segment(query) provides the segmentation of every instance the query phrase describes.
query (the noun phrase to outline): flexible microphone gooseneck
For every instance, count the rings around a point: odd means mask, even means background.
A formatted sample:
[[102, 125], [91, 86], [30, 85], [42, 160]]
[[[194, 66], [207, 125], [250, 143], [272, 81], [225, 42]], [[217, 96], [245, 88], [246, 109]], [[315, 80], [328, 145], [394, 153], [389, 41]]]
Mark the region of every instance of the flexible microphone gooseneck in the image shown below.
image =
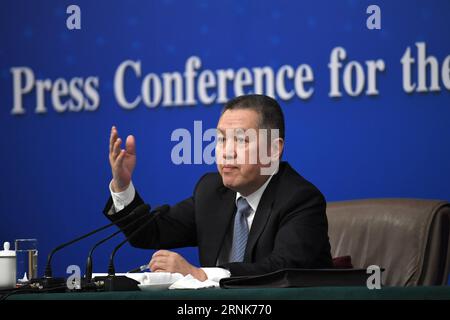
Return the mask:
[[138, 285], [137, 287], [138, 282], [132, 279], [125, 276], [115, 276], [114, 258], [117, 251], [126, 243], [133, 239], [137, 235], [146, 227], [158, 216], [170, 210], [170, 206], [164, 205], [154, 210], [152, 216], [137, 229], [135, 230], [123, 241], [116, 246], [111, 254], [109, 262], [108, 271], [108, 276], [101, 278], [104, 282], [104, 291], [130, 291], [139, 290]]
[[147, 221], [137, 229], [132, 232], [128, 237], [116, 246], [111, 254], [109, 262], [108, 270], [108, 274], [111, 275], [115, 275], [114, 260], [115, 255], [116, 253], [123, 245], [131, 240], [145, 228], [151, 222], [158, 216], [168, 211], [169, 211], [170, 207], [171, 206], [165, 205], [159, 207], [153, 211], [153, 214], [148, 221]]
[[[76, 238], [72, 240], [62, 244], [53, 249], [48, 255], [47, 262], [44, 274], [44, 278], [36, 279], [32, 282], [37, 282], [41, 284], [45, 288], [64, 285], [66, 279], [62, 278], [53, 278], [52, 271], [51, 262], [54, 254], [64, 248], [84, 239], [99, 232], [104, 230], [110, 227], [133, 217], [138, 213], [142, 211], [141, 205], [129, 214], [115, 221]], [[148, 211], [149, 209], [148, 205], [145, 206]], [[137, 209], [141, 208], [140, 210]]]
[[121, 233], [125, 230], [131, 227], [137, 223], [145, 219], [149, 219], [148, 215], [145, 215], [146, 212], [150, 211], [150, 206], [148, 205], [142, 204], [133, 211], [137, 218], [130, 222], [123, 228], [102, 239], [93, 246], [89, 252], [87, 260], [86, 267], [85, 281], [88, 283], [92, 281], [93, 263], [92, 258], [93, 254], [97, 247], [106, 242], [117, 235]]

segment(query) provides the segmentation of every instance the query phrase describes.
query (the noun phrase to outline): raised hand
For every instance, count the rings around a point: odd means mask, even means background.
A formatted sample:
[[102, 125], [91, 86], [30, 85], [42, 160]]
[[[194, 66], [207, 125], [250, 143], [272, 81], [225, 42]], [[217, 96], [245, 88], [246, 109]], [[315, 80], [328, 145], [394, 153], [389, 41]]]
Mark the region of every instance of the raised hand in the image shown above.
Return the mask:
[[136, 152], [135, 139], [131, 134], [126, 138], [125, 149], [121, 149], [121, 145], [122, 141], [118, 134], [117, 128], [114, 125], [111, 130], [109, 149], [109, 160], [112, 171], [113, 180], [112, 183], [112, 188], [114, 192], [120, 192], [125, 190], [129, 186], [136, 163]]

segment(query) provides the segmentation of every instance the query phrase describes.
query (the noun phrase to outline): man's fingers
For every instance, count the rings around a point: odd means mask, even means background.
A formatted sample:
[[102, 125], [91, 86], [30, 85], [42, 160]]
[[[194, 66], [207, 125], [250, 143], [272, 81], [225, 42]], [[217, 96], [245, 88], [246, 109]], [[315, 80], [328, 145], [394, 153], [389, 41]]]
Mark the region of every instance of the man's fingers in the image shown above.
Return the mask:
[[129, 135], [126, 140], [126, 149], [127, 153], [134, 155], [135, 155], [136, 151], [135, 139], [133, 135]]
[[165, 257], [169, 256], [172, 252], [168, 250], [159, 250], [155, 252], [152, 256], [152, 258], [159, 257]]
[[165, 270], [160, 266], [161, 265], [155, 264], [150, 267], [149, 268], [151, 272], [162, 272]]
[[164, 257], [158, 257], [156, 258], [152, 258], [152, 259], [149, 264], [149, 267], [151, 271], [154, 271], [158, 269], [165, 269], [167, 263]]
[[117, 160], [116, 159], [120, 153], [121, 149], [120, 148], [121, 144], [121, 140], [119, 137], [115, 142], [113, 147], [112, 154], [111, 153], [113, 162]]
[[156, 258], [152, 258], [150, 262], [149, 263], [149, 267], [151, 268], [155, 266], [155, 264], [159, 263], [160, 264], [165, 261], [163, 260], [166, 258], [157, 257]]
[[167, 269], [168, 265], [171, 263], [171, 259], [170, 255], [166, 255], [164, 254], [171, 253], [170, 251], [162, 250], [159, 251], [163, 251], [165, 252], [160, 252], [160, 255], [157, 256], [153, 255], [153, 256], [149, 263], [149, 267], [152, 271], [159, 268]]
[[126, 152], [125, 150], [121, 150], [115, 161], [115, 167], [121, 167], [123, 163], [123, 161], [125, 157]]
[[117, 130], [115, 126], [113, 126], [111, 130], [110, 136], [109, 151], [111, 153], [112, 153], [114, 144], [118, 136], [118, 134]]

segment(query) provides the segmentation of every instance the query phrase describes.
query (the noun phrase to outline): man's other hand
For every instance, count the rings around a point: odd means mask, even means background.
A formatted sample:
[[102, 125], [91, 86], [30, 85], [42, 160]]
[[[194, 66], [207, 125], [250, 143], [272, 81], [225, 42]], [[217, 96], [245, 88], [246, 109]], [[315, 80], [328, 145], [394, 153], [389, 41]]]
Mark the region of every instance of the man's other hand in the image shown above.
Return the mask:
[[149, 263], [149, 267], [152, 272], [164, 272], [179, 273], [185, 276], [185, 275], [190, 274], [197, 279], [201, 281], [207, 280], [206, 273], [200, 268], [195, 267], [185, 260], [182, 256], [177, 253], [171, 251], [165, 250], [159, 250], [153, 254], [151, 261]]

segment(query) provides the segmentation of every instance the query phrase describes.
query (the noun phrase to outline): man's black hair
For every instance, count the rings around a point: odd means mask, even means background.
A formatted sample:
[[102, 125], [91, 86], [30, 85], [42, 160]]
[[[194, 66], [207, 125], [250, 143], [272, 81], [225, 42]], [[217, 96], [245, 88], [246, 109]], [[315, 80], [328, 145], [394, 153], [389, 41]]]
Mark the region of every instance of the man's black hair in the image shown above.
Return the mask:
[[285, 127], [284, 116], [281, 108], [277, 101], [269, 96], [257, 94], [250, 94], [248, 95], [243, 95], [235, 98], [226, 103], [222, 111], [222, 115], [226, 110], [247, 109], [256, 111], [260, 116], [260, 123], [258, 127], [268, 129], [279, 129], [279, 137], [284, 140], [285, 136]]

